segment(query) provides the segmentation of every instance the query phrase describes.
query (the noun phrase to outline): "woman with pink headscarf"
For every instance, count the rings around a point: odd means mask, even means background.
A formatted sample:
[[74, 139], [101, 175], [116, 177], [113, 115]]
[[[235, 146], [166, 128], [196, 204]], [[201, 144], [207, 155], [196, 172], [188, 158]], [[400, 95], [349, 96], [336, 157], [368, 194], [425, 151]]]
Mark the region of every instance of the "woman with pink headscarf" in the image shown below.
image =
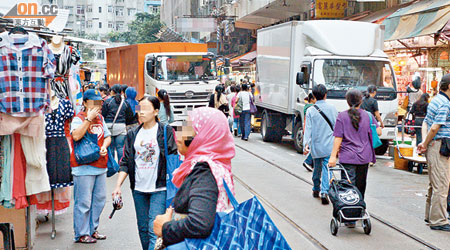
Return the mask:
[[[164, 247], [183, 241], [187, 238], [207, 238], [213, 229], [216, 212], [222, 212], [232, 207], [228, 199], [223, 183], [224, 179], [234, 194], [234, 187], [231, 169], [231, 160], [235, 155], [234, 141], [229, 129], [227, 118], [221, 111], [211, 108], [197, 108], [190, 114], [188, 120], [181, 129], [176, 131], [176, 141], [179, 152], [185, 156], [184, 162], [174, 173], [173, 182], [179, 189], [174, 199], [174, 209], [169, 208], [164, 215], [157, 216], [154, 222], [154, 233], [162, 238]], [[178, 214], [182, 214], [183, 219], [177, 220], [172, 220], [173, 209]]]

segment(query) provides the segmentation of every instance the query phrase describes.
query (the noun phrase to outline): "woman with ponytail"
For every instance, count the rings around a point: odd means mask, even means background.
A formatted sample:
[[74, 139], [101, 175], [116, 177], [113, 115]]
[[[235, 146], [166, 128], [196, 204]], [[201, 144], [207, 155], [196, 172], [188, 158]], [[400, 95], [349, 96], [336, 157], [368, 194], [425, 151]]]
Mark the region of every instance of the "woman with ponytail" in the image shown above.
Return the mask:
[[157, 95], [158, 99], [162, 104], [159, 111], [158, 115], [159, 121], [160, 123], [165, 125], [174, 122], [174, 116], [173, 109], [170, 104], [170, 99], [168, 94], [166, 90], [162, 89], [158, 91]]
[[333, 148], [329, 162], [329, 167], [335, 167], [339, 152], [339, 161], [348, 172], [351, 181], [357, 187], [364, 197], [369, 163], [375, 163], [376, 159], [372, 141], [372, 136], [370, 120], [377, 126], [377, 134], [381, 136], [381, 129], [372, 114], [360, 108], [362, 101], [362, 93], [358, 90], [352, 89], [347, 92], [346, 97], [347, 102], [350, 108], [347, 111], [339, 113], [336, 122], [334, 133], [334, 143]]

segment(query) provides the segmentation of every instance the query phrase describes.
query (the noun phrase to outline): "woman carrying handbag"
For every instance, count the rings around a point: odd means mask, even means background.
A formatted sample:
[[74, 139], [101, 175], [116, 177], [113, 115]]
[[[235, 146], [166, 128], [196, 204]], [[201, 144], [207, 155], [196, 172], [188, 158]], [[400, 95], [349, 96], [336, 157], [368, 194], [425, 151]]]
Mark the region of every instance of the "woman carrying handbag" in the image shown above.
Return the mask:
[[[97, 231], [100, 217], [106, 201], [106, 177], [108, 157], [107, 156], [107, 149], [111, 142], [111, 138], [110, 133], [102, 116], [100, 113], [102, 105], [102, 98], [98, 90], [88, 89], [83, 96], [83, 104], [84, 110], [75, 116], [71, 124], [71, 132], [74, 143], [74, 147], [71, 157], [72, 172], [74, 184], [74, 221], [75, 241], [78, 243], [96, 243], [97, 240], [105, 240], [107, 236], [101, 235]], [[85, 148], [81, 148], [84, 144]], [[92, 147], [91, 151], [88, 147]]]

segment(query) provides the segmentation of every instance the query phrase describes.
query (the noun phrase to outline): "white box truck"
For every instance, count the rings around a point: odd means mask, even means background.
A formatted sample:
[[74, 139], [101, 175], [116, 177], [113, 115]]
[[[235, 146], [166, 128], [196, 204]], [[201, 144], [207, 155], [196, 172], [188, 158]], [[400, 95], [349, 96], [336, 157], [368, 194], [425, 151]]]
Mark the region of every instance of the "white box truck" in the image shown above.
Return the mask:
[[387, 55], [383, 51], [383, 43], [384, 31], [382, 26], [376, 24], [350, 21], [324, 20], [316, 21], [293, 21], [261, 29], [257, 33], [257, 80], [255, 95], [255, 103], [258, 108], [258, 113], [261, 117], [261, 134], [264, 141], [276, 142], [281, 140], [284, 135], [291, 134], [297, 151], [302, 152], [302, 145], [305, 98], [315, 85], [323, 84], [328, 88], [327, 102], [334, 106], [341, 112], [349, 108], [344, 97], [348, 89], [356, 88], [365, 91], [370, 84], [378, 87], [377, 96], [379, 110], [385, 126], [381, 138], [384, 144], [376, 149], [376, 154], [384, 154], [388, 148], [389, 140], [394, 139], [397, 122], [397, 113], [398, 106], [395, 75]]

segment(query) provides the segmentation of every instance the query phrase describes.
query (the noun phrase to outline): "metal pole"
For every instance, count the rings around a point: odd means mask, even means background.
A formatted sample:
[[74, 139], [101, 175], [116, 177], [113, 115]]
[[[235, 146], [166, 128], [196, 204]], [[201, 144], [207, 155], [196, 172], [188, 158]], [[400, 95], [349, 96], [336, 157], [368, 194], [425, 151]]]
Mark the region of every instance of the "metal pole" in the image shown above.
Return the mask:
[[55, 206], [54, 193], [54, 189], [51, 189], [52, 208], [52, 228], [51, 239], [54, 240], [56, 236], [55, 221]]

